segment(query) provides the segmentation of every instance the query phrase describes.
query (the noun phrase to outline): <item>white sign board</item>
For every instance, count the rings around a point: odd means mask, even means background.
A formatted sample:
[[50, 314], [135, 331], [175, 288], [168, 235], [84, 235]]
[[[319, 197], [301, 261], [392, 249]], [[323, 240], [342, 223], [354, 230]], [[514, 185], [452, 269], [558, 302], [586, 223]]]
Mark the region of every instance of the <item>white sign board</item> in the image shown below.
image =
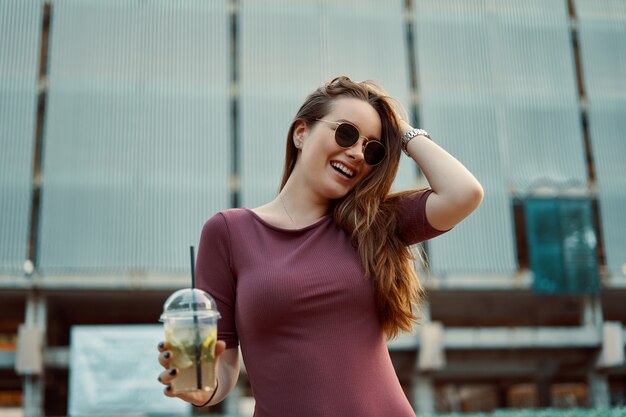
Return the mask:
[[125, 325], [123, 326], [73, 326], [71, 333], [69, 401], [69, 416], [84, 416], [166, 414], [190, 415], [190, 405], [180, 399], [166, 397], [163, 393], [164, 386], [156, 380], [163, 368], [158, 364], [158, 352], [156, 346], [163, 338], [162, 325]]

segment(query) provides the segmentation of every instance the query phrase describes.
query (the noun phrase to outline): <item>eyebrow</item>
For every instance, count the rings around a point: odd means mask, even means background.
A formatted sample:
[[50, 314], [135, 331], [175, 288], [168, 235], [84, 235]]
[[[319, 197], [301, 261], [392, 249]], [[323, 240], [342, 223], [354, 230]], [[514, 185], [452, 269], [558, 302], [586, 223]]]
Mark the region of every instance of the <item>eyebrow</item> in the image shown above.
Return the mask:
[[[345, 119], [338, 119], [337, 122], [345, 122], [350, 124], [356, 127], [360, 135], [360, 131], [355, 123], [349, 120]], [[368, 136], [370, 137], [366, 137], [370, 140], [374, 140], [379, 142], [383, 142], [378, 138], [374, 136]]]

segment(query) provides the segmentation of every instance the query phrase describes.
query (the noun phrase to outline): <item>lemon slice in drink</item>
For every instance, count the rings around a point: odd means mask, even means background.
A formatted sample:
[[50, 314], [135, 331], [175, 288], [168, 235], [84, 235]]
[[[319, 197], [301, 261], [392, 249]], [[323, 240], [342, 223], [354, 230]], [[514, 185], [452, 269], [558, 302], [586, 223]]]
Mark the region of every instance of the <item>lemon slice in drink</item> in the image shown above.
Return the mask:
[[208, 336], [206, 338], [203, 343], [203, 347], [206, 348], [210, 348], [208, 347], [212, 344], [210, 343], [215, 343], [217, 336], [216, 330], [212, 330]]

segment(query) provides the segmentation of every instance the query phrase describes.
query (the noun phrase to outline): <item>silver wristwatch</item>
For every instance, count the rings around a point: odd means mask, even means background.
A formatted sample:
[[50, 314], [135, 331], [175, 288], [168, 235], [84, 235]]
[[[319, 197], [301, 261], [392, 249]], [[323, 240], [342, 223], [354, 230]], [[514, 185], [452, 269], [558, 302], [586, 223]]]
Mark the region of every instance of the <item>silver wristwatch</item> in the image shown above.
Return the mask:
[[428, 133], [424, 130], [423, 129], [413, 128], [404, 134], [401, 138], [402, 145], [402, 149], [407, 156], [411, 156], [408, 154], [407, 147], [408, 143], [415, 137], [419, 135], [425, 136], [426, 137], [432, 140], [432, 139]]

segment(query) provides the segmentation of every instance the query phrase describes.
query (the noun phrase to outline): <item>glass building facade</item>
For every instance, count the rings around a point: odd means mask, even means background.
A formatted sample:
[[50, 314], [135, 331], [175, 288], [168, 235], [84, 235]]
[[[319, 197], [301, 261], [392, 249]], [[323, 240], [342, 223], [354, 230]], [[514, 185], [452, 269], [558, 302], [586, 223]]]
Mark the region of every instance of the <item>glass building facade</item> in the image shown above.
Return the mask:
[[[626, 3], [622, 0], [185, 0], [5, 0], [0, 3], [0, 381], [0, 406], [23, 408], [27, 415], [65, 415], [67, 410], [70, 331], [74, 325], [120, 325], [156, 323], [162, 303], [171, 291], [188, 284], [188, 246], [197, 244], [203, 222], [215, 212], [232, 207], [255, 207], [273, 198], [279, 189], [288, 126], [306, 95], [323, 82], [343, 73], [356, 80], [376, 79], [406, 107], [411, 123], [429, 131], [436, 142], [463, 162], [481, 181], [486, 196], [480, 209], [451, 233], [427, 243], [428, 269], [419, 271], [430, 293], [421, 327], [388, 343], [398, 375], [417, 412], [488, 411], [496, 408], [567, 406], [560, 398], [571, 396], [570, 406], [599, 408], [623, 405], [626, 397], [626, 364], [624, 360], [626, 281], [626, 174]], [[403, 157], [394, 188], [400, 190], [428, 186], [414, 163]], [[21, 349], [26, 336], [41, 344], [41, 371], [24, 369]], [[239, 398], [245, 401], [248, 388], [243, 374]], [[232, 401], [217, 411], [238, 412]]]

